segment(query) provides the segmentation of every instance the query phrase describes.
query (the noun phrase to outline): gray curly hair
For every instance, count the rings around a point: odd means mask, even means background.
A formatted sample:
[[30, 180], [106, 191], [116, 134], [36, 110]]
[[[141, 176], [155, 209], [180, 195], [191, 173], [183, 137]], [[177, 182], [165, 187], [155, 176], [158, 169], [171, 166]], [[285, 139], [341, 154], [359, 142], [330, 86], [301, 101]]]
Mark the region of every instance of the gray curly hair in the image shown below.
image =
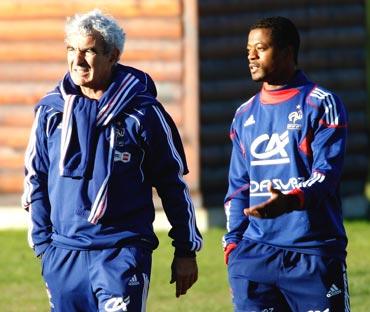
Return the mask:
[[123, 30], [114, 18], [108, 15], [104, 14], [98, 9], [95, 9], [84, 14], [76, 14], [72, 17], [67, 18], [65, 26], [65, 37], [67, 41], [70, 36], [74, 34], [91, 35], [97, 32], [102, 36], [105, 45], [104, 50], [105, 53], [110, 53], [116, 47], [119, 51], [119, 55], [123, 52], [125, 40], [125, 34]]

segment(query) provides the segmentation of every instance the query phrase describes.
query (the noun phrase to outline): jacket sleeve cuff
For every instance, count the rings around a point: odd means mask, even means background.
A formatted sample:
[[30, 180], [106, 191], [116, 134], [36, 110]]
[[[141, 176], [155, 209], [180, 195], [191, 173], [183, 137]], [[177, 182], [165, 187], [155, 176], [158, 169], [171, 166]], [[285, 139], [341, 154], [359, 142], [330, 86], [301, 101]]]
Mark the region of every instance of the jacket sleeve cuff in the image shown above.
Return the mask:
[[38, 257], [43, 254], [46, 249], [47, 249], [50, 244], [51, 243], [44, 243], [36, 246], [34, 246], [34, 250], [36, 257]]
[[224, 249], [224, 260], [226, 265], [228, 265], [228, 261], [230, 253], [237, 247], [237, 244], [235, 243], [230, 243], [229, 245], [228, 243]]
[[196, 252], [194, 251], [185, 250], [177, 248], [176, 247], [174, 254], [177, 257], [191, 258], [195, 258], [196, 256]]
[[298, 197], [299, 204], [299, 208], [302, 209], [304, 205], [304, 193], [301, 189], [297, 188], [296, 188], [292, 190], [287, 194], [296, 196], [297, 199]]

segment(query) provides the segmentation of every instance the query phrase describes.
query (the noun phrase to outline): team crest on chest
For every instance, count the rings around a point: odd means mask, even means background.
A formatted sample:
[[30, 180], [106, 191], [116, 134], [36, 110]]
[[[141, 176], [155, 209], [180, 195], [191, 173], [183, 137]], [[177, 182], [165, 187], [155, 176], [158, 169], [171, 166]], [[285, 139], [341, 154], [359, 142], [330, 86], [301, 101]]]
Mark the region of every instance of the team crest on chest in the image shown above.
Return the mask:
[[116, 136], [115, 142], [115, 146], [116, 148], [114, 154], [114, 161], [116, 162], [120, 162], [127, 163], [131, 161], [131, 153], [126, 151], [121, 150], [125, 144], [124, 142], [125, 130], [121, 122], [117, 122], [115, 126], [115, 138]]
[[125, 130], [121, 122], [117, 122], [115, 126], [116, 146], [120, 146], [119, 147], [124, 145], [124, 140]]
[[287, 125], [287, 129], [290, 130], [301, 130], [302, 126], [301, 122], [300, 124], [300, 120], [302, 120], [303, 116], [303, 111], [302, 113], [301, 105], [297, 105], [295, 111], [291, 112], [288, 116], [289, 123]]

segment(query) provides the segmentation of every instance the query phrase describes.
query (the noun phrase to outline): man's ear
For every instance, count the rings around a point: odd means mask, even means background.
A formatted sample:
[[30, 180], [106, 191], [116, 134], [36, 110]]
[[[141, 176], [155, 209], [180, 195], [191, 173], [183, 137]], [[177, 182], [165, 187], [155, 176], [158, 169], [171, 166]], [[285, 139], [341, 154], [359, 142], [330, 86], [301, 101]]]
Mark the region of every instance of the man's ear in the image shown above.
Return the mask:
[[116, 48], [114, 48], [111, 53], [110, 57], [110, 61], [113, 63], [117, 63], [119, 60], [119, 54], [120, 54], [118, 49]]
[[293, 60], [295, 59], [294, 53], [294, 49], [292, 45], [289, 45], [285, 50], [287, 54], [287, 57]]

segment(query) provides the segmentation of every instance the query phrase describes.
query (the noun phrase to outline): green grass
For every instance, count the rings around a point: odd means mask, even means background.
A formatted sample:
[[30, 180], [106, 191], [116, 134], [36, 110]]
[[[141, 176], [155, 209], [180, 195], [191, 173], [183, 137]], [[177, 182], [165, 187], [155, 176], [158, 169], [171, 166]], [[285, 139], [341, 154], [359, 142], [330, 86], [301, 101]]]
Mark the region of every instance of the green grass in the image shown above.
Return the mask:
[[[172, 259], [172, 248], [166, 233], [158, 233], [161, 243], [159, 249], [154, 252], [152, 277], [148, 302], [148, 312], [210, 312], [232, 312], [225, 268], [223, 261], [223, 255], [220, 244], [224, 229], [212, 229], [204, 233], [205, 245], [203, 251], [198, 255], [199, 279], [186, 296], [175, 298], [174, 285], [169, 285], [170, 275], [170, 267]], [[0, 311], [14, 312], [18, 311], [37, 312], [49, 311], [46, 294], [40, 274], [39, 261], [27, 247], [25, 231], [0, 231], [1, 254], [0, 259]], [[352, 311], [361, 312], [369, 311], [370, 303], [370, 222], [362, 221], [346, 221], [346, 228], [349, 236], [348, 257], [348, 268]]]

